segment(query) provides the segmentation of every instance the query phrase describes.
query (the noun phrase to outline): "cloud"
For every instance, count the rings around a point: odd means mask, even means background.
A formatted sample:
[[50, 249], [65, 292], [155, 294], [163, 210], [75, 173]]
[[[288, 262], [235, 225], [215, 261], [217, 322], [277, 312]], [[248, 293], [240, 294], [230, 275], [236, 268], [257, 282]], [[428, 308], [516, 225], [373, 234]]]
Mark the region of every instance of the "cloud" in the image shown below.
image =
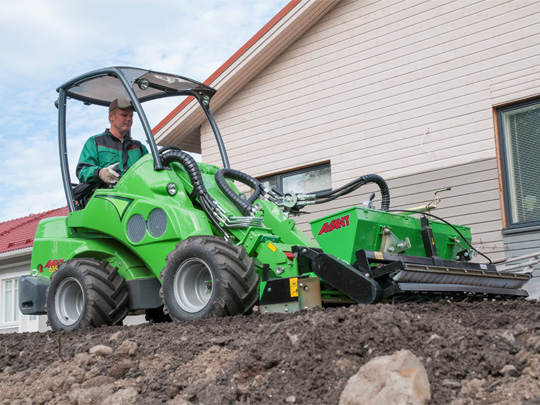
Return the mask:
[[[60, 175], [57, 134], [56, 88], [66, 81], [80, 74], [106, 66], [134, 66], [179, 74], [202, 82], [209, 76], [274, 16], [290, 0], [271, 0], [254, 2], [250, 0], [114, 0], [73, 1], [69, 0], [3, 0], [0, 16], [0, 37], [5, 39], [0, 43], [0, 73], [0, 147], [4, 155], [0, 161], [0, 221], [6, 220], [59, 207], [66, 204]], [[72, 174], [84, 141], [91, 135], [101, 132], [107, 125], [106, 110], [98, 107], [85, 107], [75, 102], [68, 105], [68, 121], [72, 116], [77, 119], [68, 122], [68, 137], [69, 161]], [[154, 126], [178, 104], [179, 100], [167, 100], [157, 106], [148, 108], [150, 125]]]

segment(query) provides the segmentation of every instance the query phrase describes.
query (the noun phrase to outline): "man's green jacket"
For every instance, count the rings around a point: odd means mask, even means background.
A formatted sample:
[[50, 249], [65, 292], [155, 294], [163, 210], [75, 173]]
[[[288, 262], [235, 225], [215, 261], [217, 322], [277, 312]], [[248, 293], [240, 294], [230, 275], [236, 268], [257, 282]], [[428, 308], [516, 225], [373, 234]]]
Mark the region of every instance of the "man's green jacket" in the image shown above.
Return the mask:
[[120, 171], [122, 176], [138, 159], [149, 153], [147, 149], [141, 142], [133, 139], [127, 134], [123, 141], [116, 138], [107, 128], [103, 133], [90, 137], [85, 144], [82, 150], [78, 164], [76, 168], [76, 174], [81, 183], [89, 183], [99, 181], [99, 170], [119, 162]]

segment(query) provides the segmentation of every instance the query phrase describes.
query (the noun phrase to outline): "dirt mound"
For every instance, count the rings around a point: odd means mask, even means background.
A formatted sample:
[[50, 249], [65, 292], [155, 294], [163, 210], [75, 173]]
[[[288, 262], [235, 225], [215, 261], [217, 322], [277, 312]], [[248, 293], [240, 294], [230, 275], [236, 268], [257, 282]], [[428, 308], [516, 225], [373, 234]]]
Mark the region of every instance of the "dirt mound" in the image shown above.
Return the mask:
[[247, 316], [196, 321], [80, 330], [72, 332], [29, 333], [0, 335], [0, 404], [47, 403], [53, 404], [136, 403], [216, 404], [255, 403], [337, 404], [344, 386], [363, 364], [378, 356], [391, 354], [400, 349], [407, 349], [419, 357], [428, 372], [433, 404], [540, 403], [540, 304], [536, 301], [514, 301], [458, 303], [453, 302], [362, 305], [289, 314], [254, 314]]

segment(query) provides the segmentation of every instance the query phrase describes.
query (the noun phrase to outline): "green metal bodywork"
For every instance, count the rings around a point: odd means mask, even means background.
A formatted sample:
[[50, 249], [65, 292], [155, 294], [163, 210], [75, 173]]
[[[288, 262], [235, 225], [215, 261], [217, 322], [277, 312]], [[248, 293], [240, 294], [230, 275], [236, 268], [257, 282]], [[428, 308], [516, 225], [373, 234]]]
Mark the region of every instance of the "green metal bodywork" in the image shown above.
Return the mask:
[[[128, 281], [140, 278], [160, 277], [167, 256], [178, 242], [197, 235], [219, 235], [205, 214], [190, 198], [193, 188], [186, 172], [180, 164], [172, 164], [170, 169], [155, 171], [151, 157], [147, 156], [141, 159], [125, 174], [113, 189], [97, 189], [85, 208], [70, 213], [65, 217], [46, 219], [40, 222], [35, 237], [31, 268], [48, 279], [58, 266], [45, 266], [51, 262], [59, 263], [78, 257], [92, 257], [107, 261], [112, 265], [119, 268], [119, 274]], [[256, 200], [261, 207], [258, 215], [264, 217], [264, 227], [229, 228], [236, 244], [244, 246], [248, 255], [257, 259], [257, 269], [260, 273], [263, 264], [269, 264], [272, 277], [297, 275], [296, 264], [283, 252], [290, 252], [294, 245], [317, 247], [316, 243], [299, 230], [293, 220], [285, 218], [277, 205], [266, 200]], [[161, 208], [167, 215], [167, 229], [158, 239], [146, 231], [141, 241], [133, 243], [127, 235], [127, 222], [135, 215], [140, 215], [146, 220], [155, 208]], [[217, 186], [214, 175], [218, 168], [212, 165], [199, 164], [205, 186], [211, 196], [232, 216], [242, 215]], [[166, 189], [172, 182], [176, 185], [177, 193], [171, 196]], [[230, 183], [236, 191], [234, 184]]]

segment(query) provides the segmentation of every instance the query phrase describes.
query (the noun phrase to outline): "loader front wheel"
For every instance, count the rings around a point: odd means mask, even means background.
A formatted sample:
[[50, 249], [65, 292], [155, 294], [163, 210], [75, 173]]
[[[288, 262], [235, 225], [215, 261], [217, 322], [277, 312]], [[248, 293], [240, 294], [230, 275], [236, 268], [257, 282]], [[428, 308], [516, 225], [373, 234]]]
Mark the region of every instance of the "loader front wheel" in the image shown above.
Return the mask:
[[79, 328], [121, 324], [127, 313], [128, 294], [125, 285], [125, 280], [118, 274], [117, 270], [104, 262], [89, 258], [78, 258], [62, 263], [57, 271], [53, 276], [47, 291], [47, 298], [46, 305], [49, 324], [53, 330], [74, 330]]
[[257, 289], [259, 277], [254, 270], [254, 260], [246, 255], [245, 249], [221, 238], [212, 236], [198, 236], [184, 240], [177, 245], [174, 251], [169, 254], [166, 261], [166, 265], [161, 273], [162, 283], [161, 295], [163, 299], [165, 312], [170, 314], [173, 319], [180, 320], [186, 320], [230, 316], [250, 313], [258, 298]]

